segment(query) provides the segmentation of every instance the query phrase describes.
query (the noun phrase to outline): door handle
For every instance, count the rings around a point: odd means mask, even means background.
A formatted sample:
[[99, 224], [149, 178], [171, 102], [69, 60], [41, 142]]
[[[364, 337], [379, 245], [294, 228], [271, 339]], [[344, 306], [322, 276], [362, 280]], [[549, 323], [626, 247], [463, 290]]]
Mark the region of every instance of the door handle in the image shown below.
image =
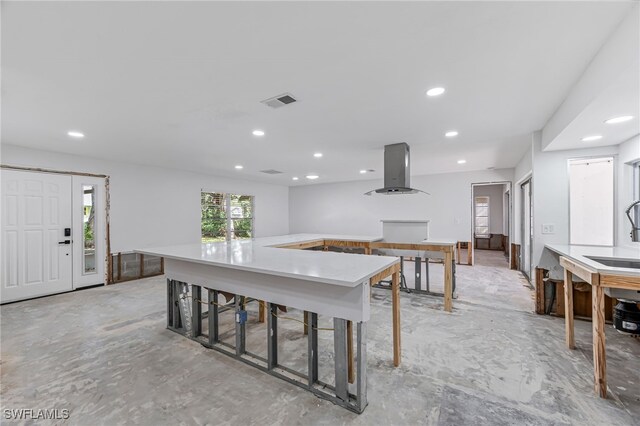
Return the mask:
[[61, 241], [57, 244], [62, 245], [67, 245], [71, 244], [71, 240], [63, 240], [65, 241]]

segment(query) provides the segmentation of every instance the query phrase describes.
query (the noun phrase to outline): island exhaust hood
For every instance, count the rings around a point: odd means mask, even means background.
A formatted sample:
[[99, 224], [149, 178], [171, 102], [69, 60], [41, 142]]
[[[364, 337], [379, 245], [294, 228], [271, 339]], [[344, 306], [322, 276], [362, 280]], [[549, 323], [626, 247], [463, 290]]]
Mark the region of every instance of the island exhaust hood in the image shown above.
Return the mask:
[[397, 143], [384, 146], [384, 187], [367, 192], [363, 195], [371, 195], [374, 193], [386, 195], [391, 195], [414, 194], [421, 192], [425, 194], [430, 195], [426, 192], [416, 189], [410, 188], [410, 149], [408, 143]]

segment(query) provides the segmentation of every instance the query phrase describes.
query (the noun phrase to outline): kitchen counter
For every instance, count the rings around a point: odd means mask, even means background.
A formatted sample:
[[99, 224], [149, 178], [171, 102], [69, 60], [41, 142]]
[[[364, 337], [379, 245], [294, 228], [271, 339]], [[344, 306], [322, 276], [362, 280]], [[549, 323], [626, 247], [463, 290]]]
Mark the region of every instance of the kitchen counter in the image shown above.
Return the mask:
[[606, 364], [605, 309], [605, 292], [614, 298], [634, 300], [640, 290], [640, 268], [613, 266], [606, 265], [592, 258], [601, 258], [605, 260], [639, 262], [640, 258], [640, 250], [632, 248], [548, 244], [545, 248], [541, 265], [545, 260], [545, 255], [554, 254], [563, 273], [565, 332], [565, 341], [568, 349], [575, 349], [573, 285], [577, 276], [591, 286], [592, 316], [592, 338], [594, 373], [594, 388], [598, 395], [605, 399], [607, 395]]
[[[640, 277], [640, 269], [609, 266], [592, 259], [590, 257], [606, 258], [620, 260], [640, 261], [640, 249], [624, 247], [585, 246], [577, 245], [546, 244], [545, 248], [556, 254], [570, 259], [593, 271], [601, 274], [618, 275], [636, 277]], [[554, 270], [545, 266], [545, 269]]]
[[380, 237], [344, 235], [310, 234], [292, 234], [288, 235], [224, 242], [200, 243], [141, 249], [135, 252], [159, 256], [169, 259], [188, 261], [196, 263], [255, 272], [290, 278], [303, 278], [307, 280], [342, 286], [354, 287], [385, 269], [398, 262], [398, 258], [382, 256], [347, 255], [341, 253], [282, 249], [278, 247], [293, 244], [302, 244], [333, 239], [345, 241], [356, 241], [373, 242], [378, 241]]

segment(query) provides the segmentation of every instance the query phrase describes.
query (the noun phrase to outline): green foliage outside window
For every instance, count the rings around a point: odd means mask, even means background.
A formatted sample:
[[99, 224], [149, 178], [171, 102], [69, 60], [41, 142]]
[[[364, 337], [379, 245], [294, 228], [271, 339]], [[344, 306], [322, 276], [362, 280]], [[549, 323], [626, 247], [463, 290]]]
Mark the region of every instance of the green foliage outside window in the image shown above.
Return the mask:
[[[207, 242], [224, 241], [228, 239], [244, 239], [252, 237], [253, 219], [253, 197], [244, 195], [202, 192], [201, 195], [201, 208], [202, 210], [201, 219], [202, 242]], [[227, 211], [231, 213], [227, 218]]]

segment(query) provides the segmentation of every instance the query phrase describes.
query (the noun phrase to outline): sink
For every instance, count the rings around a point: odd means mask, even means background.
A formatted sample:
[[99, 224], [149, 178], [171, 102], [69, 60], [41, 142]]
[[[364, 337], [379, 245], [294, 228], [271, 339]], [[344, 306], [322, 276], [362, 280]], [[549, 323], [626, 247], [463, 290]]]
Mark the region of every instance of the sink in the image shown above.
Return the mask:
[[611, 267], [622, 268], [640, 269], [640, 260], [632, 260], [616, 258], [612, 258], [589, 256], [585, 256], [585, 257], [603, 265]]

